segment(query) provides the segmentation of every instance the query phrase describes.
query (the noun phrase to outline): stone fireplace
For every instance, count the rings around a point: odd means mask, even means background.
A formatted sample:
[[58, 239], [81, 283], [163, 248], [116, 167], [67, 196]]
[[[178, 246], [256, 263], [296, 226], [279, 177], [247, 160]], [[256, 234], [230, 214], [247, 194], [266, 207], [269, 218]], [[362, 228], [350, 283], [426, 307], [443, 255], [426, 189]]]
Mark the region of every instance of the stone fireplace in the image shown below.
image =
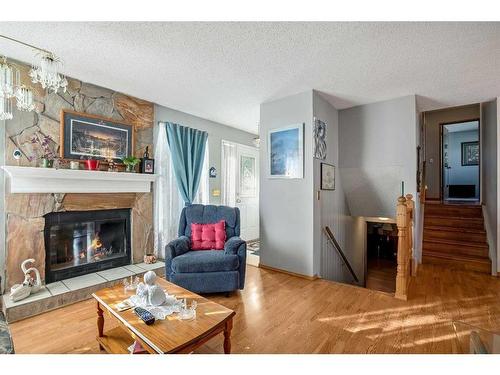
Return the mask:
[[[10, 289], [12, 285], [23, 281], [23, 276], [20, 265], [23, 260], [33, 258], [45, 284], [55, 281], [49, 273], [53, 269], [46, 266], [51, 262], [45, 254], [50, 254], [50, 248], [47, 248], [46, 238], [47, 230], [55, 228], [52, 224], [59, 219], [66, 217], [80, 216], [86, 224], [94, 221], [94, 230], [97, 222], [111, 213], [121, 212], [121, 216], [125, 213], [130, 217], [128, 226], [129, 246], [129, 252], [126, 259], [127, 264], [139, 263], [143, 261], [144, 254], [151, 252], [153, 247], [153, 226], [152, 193], [96, 193], [88, 194], [69, 193], [65, 194], [9, 194], [6, 201], [6, 211], [8, 216], [7, 237], [6, 287]], [[78, 276], [79, 269], [73, 269], [75, 273], [69, 277]], [[95, 262], [91, 262], [93, 267], [102, 266]], [[81, 224], [76, 231], [83, 229]], [[63, 249], [59, 256], [66, 253]], [[63, 278], [67, 276], [61, 274]]]
[[130, 264], [131, 259], [130, 232], [130, 209], [125, 209], [112, 210], [80, 211], [51, 213], [45, 215], [45, 227], [44, 231], [45, 247], [45, 282], [49, 283], [90, 273]]
[[[129, 264], [142, 263], [144, 254], [153, 251], [153, 195], [150, 190], [126, 189], [135, 186], [133, 182], [125, 181], [114, 188], [95, 189], [96, 186], [104, 187], [109, 183], [98, 175], [109, 172], [96, 172], [76, 171], [81, 173], [80, 186], [86, 188], [82, 191], [58, 190], [39, 192], [34, 191], [13, 193], [7, 191], [5, 195], [6, 237], [4, 274], [0, 275], [1, 279], [0, 291], [8, 291], [13, 284], [22, 282], [24, 278], [20, 266], [21, 262], [29, 258], [35, 259], [35, 266], [40, 272], [43, 280], [47, 285], [53, 278], [48, 274], [53, 270], [46, 267], [45, 229], [47, 220], [54, 214], [81, 212], [93, 212], [97, 215], [104, 210], [127, 210], [130, 215]], [[5, 147], [5, 166], [22, 167], [39, 167], [40, 150], [35, 148], [31, 140], [35, 137], [42, 139], [47, 136], [51, 139], [50, 144], [55, 154], [59, 154], [60, 138], [60, 114], [62, 109], [102, 116], [133, 125], [134, 129], [134, 156], [141, 157], [146, 147], [153, 153], [154, 103], [136, 98], [108, 89], [68, 77], [68, 92], [47, 92], [38, 85], [34, 86], [37, 109], [32, 112], [22, 112], [15, 110], [13, 119], [5, 122]], [[29, 64], [12, 61], [21, 71], [21, 83], [30, 84]], [[22, 157], [18, 160], [13, 157], [13, 153], [16, 149], [21, 151]], [[59, 170], [63, 176], [71, 171]], [[94, 177], [94, 184], [88, 181]]]

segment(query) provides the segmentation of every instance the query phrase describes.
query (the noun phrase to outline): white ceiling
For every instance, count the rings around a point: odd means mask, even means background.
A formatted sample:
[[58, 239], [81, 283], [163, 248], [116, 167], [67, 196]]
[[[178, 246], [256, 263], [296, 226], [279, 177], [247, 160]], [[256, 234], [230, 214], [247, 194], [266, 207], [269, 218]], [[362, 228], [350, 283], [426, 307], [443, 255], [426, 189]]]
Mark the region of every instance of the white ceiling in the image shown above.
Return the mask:
[[[206, 23], [50, 23], [15, 23], [1, 22], [0, 33], [53, 51], [65, 61], [64, 72], [68, 75], [202, 117], [255, 133], [261, 103], [310, 89], [320, 90], [337, 109], [411, 94], [419, 95], [419, 107], [424, 110], [483, 101], [500, 95], [500, 23]], [[32, 61], [32, 50], [0, 39], [0, 53], [28, 62]]]

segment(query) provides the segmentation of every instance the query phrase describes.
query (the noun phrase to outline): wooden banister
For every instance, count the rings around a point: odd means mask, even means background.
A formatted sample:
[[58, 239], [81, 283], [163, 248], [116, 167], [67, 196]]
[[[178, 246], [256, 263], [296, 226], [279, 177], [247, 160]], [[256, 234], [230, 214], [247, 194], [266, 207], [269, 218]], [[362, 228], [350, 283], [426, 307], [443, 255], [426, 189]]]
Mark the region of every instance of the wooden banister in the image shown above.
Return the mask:
[[337, 241], [336, 240], [332, 232], [328, 226], [324, 227], [324, 232], [330, 242], [337, 251], [344, 263], [347, 267], [351, 275], [355, 281], [356, 282], [360, 282], [349, 262]]
[[413, 230], [414, 204], [413, 197], [410, 193], [405, 196], [400, 196], [398, 199], [396, 217], [398, 232], [397, 272], [396, 281], [396, 288], [395, 297], [399, 299], [408, 300], [408, 287], [411, 275], [411, 263], [413, 259]]

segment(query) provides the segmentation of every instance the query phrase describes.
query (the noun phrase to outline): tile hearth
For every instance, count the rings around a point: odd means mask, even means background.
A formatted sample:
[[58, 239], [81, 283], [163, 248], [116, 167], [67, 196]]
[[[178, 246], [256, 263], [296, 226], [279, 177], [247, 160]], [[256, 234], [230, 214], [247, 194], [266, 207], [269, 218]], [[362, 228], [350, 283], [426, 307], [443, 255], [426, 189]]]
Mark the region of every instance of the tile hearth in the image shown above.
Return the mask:
[[90, 298], [92, 293], [97, 290], [119, 283], [124, 278], [136, 275], [141, 275], [150, 270], [154, 270], [159, 275], [164, 276], [164, 262], [159, 261], [153, 264], [149, 264], [141, 263], [114, 268], [68, 279], [48, 284], [41, 290], [25, 299], [17, 302], [11, 302], [8, 292], [2, 296], [3, 308], [7, 321], [11, 322], [19, 320], [75, 302]]

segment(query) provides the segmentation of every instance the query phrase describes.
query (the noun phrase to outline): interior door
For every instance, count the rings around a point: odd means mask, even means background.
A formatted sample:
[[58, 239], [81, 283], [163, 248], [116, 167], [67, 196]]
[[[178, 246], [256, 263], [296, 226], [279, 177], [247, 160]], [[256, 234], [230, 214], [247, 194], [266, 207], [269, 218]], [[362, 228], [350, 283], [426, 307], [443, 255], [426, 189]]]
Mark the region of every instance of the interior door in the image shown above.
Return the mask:
[[241, 222], [241, 238], [247, 241], [259, 238], [259, 185], [259, 154], [258, 149], [251, 147], [237, 144], [237, 151], [236, 196], [236, 207], [240, 208]]

